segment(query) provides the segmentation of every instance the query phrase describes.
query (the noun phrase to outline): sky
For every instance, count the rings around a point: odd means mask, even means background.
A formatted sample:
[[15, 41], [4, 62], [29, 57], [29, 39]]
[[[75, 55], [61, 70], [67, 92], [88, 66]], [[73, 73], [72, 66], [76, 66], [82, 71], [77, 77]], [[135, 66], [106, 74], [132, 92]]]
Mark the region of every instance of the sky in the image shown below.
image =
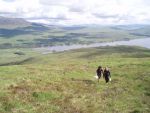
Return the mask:
[[47, 24], [67, 25], [71, 25], [92, 24], [108, 25], [117, 24], [150, 24], [150, 0], [0, 0], [0, 16], [18, 18], [24, 18], [32, 22], [37, 22]]

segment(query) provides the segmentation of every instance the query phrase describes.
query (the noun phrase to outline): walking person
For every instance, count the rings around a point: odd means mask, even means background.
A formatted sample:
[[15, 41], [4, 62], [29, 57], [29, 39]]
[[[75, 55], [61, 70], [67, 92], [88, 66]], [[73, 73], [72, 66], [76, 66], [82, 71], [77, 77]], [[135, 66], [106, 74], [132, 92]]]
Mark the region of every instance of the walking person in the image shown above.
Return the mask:
[[98, 83], [99, 81], [99, 80], [103, 74], [103, 70], [101, 66], [98, 66], [98, 70], [97, 68], [96, 73], [98, 77]]
[[106, 66], [103, 73], [103, 78], [104, 76], [106, 82], [107, 84], [110, 80], [111, 82], [111, 75], [109, 70]]

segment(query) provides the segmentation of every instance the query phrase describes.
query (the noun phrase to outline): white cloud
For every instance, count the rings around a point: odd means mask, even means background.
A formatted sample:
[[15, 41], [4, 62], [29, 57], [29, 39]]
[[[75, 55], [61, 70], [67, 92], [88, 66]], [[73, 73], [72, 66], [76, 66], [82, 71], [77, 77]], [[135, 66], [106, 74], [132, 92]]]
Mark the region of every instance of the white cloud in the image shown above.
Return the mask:
[[150, 1], [148, 0], [0, 0], [0, 16], [19, 17], [21, 17], [26, 18], [35, 22], [47, 23], [52, 24], [62, 24], [66, 25], [79, 24], [131, 24], [135, 24], [146, 23], [144, 24], [150, 23], [150, 11], [149, 13], [150, 7]]

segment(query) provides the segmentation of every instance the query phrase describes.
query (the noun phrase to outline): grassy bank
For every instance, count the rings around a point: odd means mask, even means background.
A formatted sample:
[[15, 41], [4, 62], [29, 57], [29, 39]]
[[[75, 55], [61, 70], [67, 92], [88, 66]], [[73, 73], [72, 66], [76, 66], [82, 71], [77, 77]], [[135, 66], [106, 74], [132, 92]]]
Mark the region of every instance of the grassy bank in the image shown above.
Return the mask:
[[39, 56], [37, 55], [39, 54], [33, 51], [31, 50], [33, 49], [25, 49], [19, 48], [21, 49], [0, 49], [0, 66], [15, 65], [22, 64], [27, 61], [32, 61], [30, 60], [34, 59], [35, 56]]
[[[57, 53], [44, 55], [39, 55], [33, 59], [29, 61], [25, 62], [21, 65], [1, 66], [0, 69], [0, 113], [149, 113], [150, 111], [150, 50], [143, 48], [137, 47], [133, 47], [121, 46], [119, 47], [109, 47], [91, 48], [74, 50], [66, 52]], [[98, 65], [107, 66], [110, 68], [112, 75], [112, 80], [110, 83], [106, 84], [103, 78], [99, 82], [94, 78], [96, 69]]]

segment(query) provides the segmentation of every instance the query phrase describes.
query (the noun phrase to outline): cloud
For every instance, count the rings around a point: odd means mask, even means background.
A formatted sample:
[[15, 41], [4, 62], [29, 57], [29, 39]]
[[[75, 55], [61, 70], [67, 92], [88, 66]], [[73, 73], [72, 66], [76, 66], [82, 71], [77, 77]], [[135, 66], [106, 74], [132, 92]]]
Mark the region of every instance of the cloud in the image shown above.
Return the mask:
[[136, 24], [145, 23], [150, 23], [150, 14], [149, 9], [150, 11], [150, 1], [148, 0], [107, 0], [109, 1], [103, 0], [53, 0], [0, 0], [0, 16], [13, 17], [18, 17], [27, 19], [32, 21], [41, 22], [52, 24], [61, 24], [65, 25], [80, 24], [105, 24], [103, 23], [112, 24], [117, 24], [115, 23], [122, 24], [133, 24], [138, 23]]
[[47, 5], [61, 5], [66, 3], [66, 0], [39, 0], [40, 4]]
[[9, 2], [13, 2], [17, 0], [4, 0], [2, 1]]
[[32, 20], [38, 20], [42, 19], [49, 20], [58, 20], [56, 21], [61, 20], [68, 20], [68, 17], [67, 19], [65, 15], [58, 15], [55, 17], [46, 17], [48, 16], [44, 17], [42, 17], [38, 16], [40, 17], [35, 17], [27, 18], [25, 19]]
[[73, 12], [82, 13], [80, 12], [84, 13], [84, 9], [81, 7], [73, 7], [75, 6], [69, 8], [70, 13], [71, 12]]
[[104, 14], [95, 13], [92, 15], [94, 15], [99, 18], [105, 18], [103, 19], [112, 18], [117, 18], [119, 16], [116, 14], [112, 15]]

